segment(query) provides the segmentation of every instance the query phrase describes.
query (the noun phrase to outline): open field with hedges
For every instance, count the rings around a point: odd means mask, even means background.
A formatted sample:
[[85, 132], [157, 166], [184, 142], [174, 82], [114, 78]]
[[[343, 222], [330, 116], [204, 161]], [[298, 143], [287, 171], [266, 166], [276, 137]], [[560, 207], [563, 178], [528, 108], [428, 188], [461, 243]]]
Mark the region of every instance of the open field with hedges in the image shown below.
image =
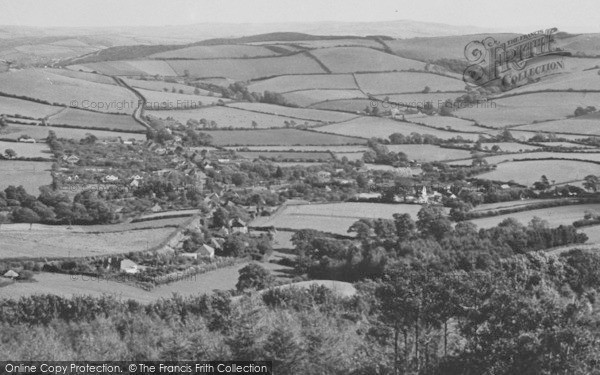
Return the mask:
[[463, 91], [465, 86], [464, 82], [460, 80], [439, 75], [423, 72], [389, 72], [385, 73], [379, 73], [357, 74], [355, 76], [359, 86], [363, 91], [372, 95], [377, 95], [395, 93], [402, 93], [421, 92], [428, 86], [431, 92], [440, 91]]
[[554, 181], [558, 184], [573, 181], [583, 180], [588, 175], [593, 174], [597, 174], [600, 169], [600, 164], [566, 160], [535, 160], [531, 161], [518, 161], [498, 164], [497, 169], [493, 171], [477, 176], [481, 178], [500, 181], [512, 181], [527, 186], [532, 186], [534, 182], [539, 181], [542, 175], [546, 176], [550, 182]]
[[38, 196], [40, 186], [48, 185], [52, 183], [52, 179], [50, 171], [52, 166], [51, 162], [16, 161], [13, 160], [0, 160], [0, 174], [3, 178], [0, 181], [0, 191], [11, 185], [16, 186], [23, 185], [23, 186], [29, 194]]
[[307, 107], [317, 103], [328, 101], [346, 99], [356, 99], [367, 98], [360, 90], [343, 90], [321, 89], [317, 90], [308, 90], [296, 91], [284, 94], [284, 98], [291, 103], [298, 106]]
[[254, 92], [275, 91], [273, 92], [283, 93], [300, 90], [326, 89], [349, 90], [354, 90], [358, 88], [351, 74], [309, 74], [305, 75], [285, 75], [263, 80], [253, 81], [248, 87], [249, 91]]
[[282, 145], [286, 146], [301, 145], [336, 145], [359, 144], [366, 144], [366, 140], [353, 137], [348, 137], [337, 135], [323, 134], [312, 131], [305, 131], [293, 129], [270, 129], [272, 130], [222, 131], [203, 131], [212, 136], [214, 145], [221, 146], [255, 145], [253, 146], [266, 145]]
[[107, 131], [92, 129], [65, 127], [41, 126], [22, 125], [12, 124], [5, 128], [0, 130], [0, 139], [5, 139], [16, 140], [23, 135], [27, 135], [37, 140], [37, 141], [44, 140], [48, 135], [50, 131], [54, 131], [58, 138], [62, 138], [79, 140], [85, 138], [88, 134], [92, 134], [101, 140], [104, 139], [114, 139], [117, 137], [127, 140], [132, 138], [138, 141], [142, 141], [146, 140], [146, 135], [142, 133], [116, 132]]
[[242, 157], [254, 160], [255, 159], [264, 158], [278, 160], [276, 159], [285, 160], [295, 160], [302, 161], [306, 160], [311, 161], [324, 161], [329, 160], [333, 158], [332, 154], [328, 152], [297, 152], [275, 151], [240, 151], [236, 153]]
[[236, 58], [240, 58], [272, 56], [277, 55], [275, 52], [267, 48], [259, 46], [239, 45], [219, 45], [215, 46], [193, 46], [150, 55], [149, 58], [160, 59], [213, 59]]
[[354, 47], [337, 47], [311, 51], [311, 54], [324, 64], [333, 73], [375, 72], [380, 71], [397, 71], [413, 69], [418, 70], [424, 69], [424, 63], [417, 61], [403, 58], [368, 48]]
[[582, 205], [573, 205], [540, 209], [520, 212], [490, 217], [469, 220], [480, 228], [489, 228], [495, 226], [505, 219], [510, 217], [515, 219], [525, 225], [534, 217], [538, 217], [548, 222], [550, 227], [555, 227], [561, 225], [571, 225], [574, 221], [583, 219], [585, 212], [588, 211], [596, 215], [600, 214], [600, 204], [586, 204]]
[[16, 158], [42, 158], [49, 159], [54, 158], [47, 144], [43, 143], [35, 143], [13, 142], [0, 141], [0, 153], [4, 154], [6, 149], [11, 149], [15, 151], [17, 155]]
[[215, 105], [220, 101], [225, 102], [229, 102], [229, 99], [224, 99], [214, 96], [184, 94], [168, 92], [161, 92], [152, 90], [138, 89], [138, 92], [146, 99], [145, 108], [148, 109], [166, 109], [170, 110], [195, 109], [205, 106]]
[[132, 116], [128, 115], [123, 115], [100, 113], [71, 108], [67, 108], [56, 115], [50, 117], [47, 121], [49, 125], [64, 125], [81, 128], [96, 128], [108, 130], [126, 131], [141, 132], [145, 132], [146, 128], [142, 125], [134, 120]]
[[472, 158], [473, 156], [470, 151], [449, 148], [445, 148], [434, 145], [407, 144], [405, 145], [386, 145], [387, 149], [392, 152], [402, 152], [406, 154], [409, 160], [413, 160], [421, 162], [427, 162], [452, 160]]
[[306, 120], [326, 122], [337, 122], [346, 121], [357, 117], [358, 116], [337, 112], [303, 108], [296, 108], [274, 105], [263, 103], [259, 103], [238, 102], [226, 105], [229, 107], [237, 108], [255, 112], [259, 112], [284, 116]]
[[571, 133], [582, 134], [581, 138], [582, 138], [588, 135], [600, 135], [600, 124], [599, 119], [583, 118], [587, 116], [581, 116], [581, 118], [575, 118], [550, 121], [516, 127], [515, 129], [531, 131], [550, 132], [567, 132]]
[[43, 104], [32, 101], [12, 98], [3, 96], [0, 96], [0, 114], [11, 115], [18, 115], [35, 118], [44, 118], [60, 111], [64, 108], [60, 107]]

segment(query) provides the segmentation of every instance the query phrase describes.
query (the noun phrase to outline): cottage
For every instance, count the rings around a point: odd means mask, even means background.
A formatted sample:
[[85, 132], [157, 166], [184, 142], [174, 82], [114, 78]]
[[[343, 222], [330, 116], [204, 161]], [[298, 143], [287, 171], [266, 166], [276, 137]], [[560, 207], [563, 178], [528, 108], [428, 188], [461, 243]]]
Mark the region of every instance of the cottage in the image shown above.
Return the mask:
[[191, 259], [198, 259], [198, 253], [182, 253], [178, 255], [181, 257]]
[[209, 245], [203, 244], [197, 251], [196, 253], [203, 257], [213, 258], [215, 254], [215, 249]]
[[71, 155], [69, 156], [63, 156], [63, 160], [70, 164], [75, 164], [81, 159], [75, 155]]
[[28, 143], [36, 143], [35, 139], [31, 138], [22, 137], [18, 139], [19, 142]]
[[105, 181], [113, 182], [118, 180], [120, 179], [116, 176], [112, 175], [108, 175], [104, 177]]
[[231, 229], [232, 233], [248, 233], [248, 231], [247, 224], [242, 220], [238, 218], [237, 218], [230, 220], [228, 224]]
[[139, 268], [137, 264], [134, 262], [128, 259], [123, 259], [120, 263], [120, 270], [123, 272], [130, 274], [135, 274], [139, 272]]
[[5, 273], [4, 273], [3, 277], [13, 279], [17, 278], [19, 275], [18, 273], [12, 270], [9, 270]]

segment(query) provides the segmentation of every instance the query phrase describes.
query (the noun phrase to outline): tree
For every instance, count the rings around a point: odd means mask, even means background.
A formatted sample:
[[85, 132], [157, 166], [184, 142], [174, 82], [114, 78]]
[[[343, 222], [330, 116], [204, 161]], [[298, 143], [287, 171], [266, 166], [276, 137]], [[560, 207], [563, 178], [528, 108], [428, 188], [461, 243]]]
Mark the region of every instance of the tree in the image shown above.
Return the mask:
[[200, 95], [200, 91], [198, 87], [195, 88], [193, 93], [196, 95]]
[[418, 219], [416, 223], [417, 227], [423, 236], [431, 236], [439, 240], [447, 233], [452, 230], [452, 225], [450, 220], [446, 216], [442, 208], [438, 206], [432, 206], [428, 205], [423, 207], [418, 213]]
[[267, 288], [273, 284], [274, 279], [270, 272], [258, 264], [252, 263], [239, 270], [239, 276], [238, 281], [235, 288], [239, 291], [243, 291], [248, 289], [252, 289], [259, 290]]
[[400, 241], [408, 239], [412, 236], [416, 227], [415, 223], [410, 215], [410, 214], [405, 213], [403, 214], [394, 214], [393, 217], [396, 230], [396, 234]]
[[594, 175], [589, 175], [584, 178], [584, 182], [583, 184], [584, 188], [593, 192], [597, 192], [600, 186], [600, 179], [598, 176]]
[[17, 155], [17, 153], [12, 149], [6, 149], [5, 152], [6, 157], [10, 159], [12, 159], [16, 157]]
[[24, 207], [20, 207], [12, 212], [14, 222], [15, 221], [18, 222], [30, 223], [30, 231], [32, 228], [33, 223], [39, 222], [40, 218], [36, 212], [31, 209]]
[[258, 123], [256, 121], [252, 121], [252, 122], [251, 124], [253, 129], [256, 129], [258, 127]]
[[246, 175], [244, 173], [236, 172], [231, 177], [232, 183], [239, 187], [240, 186], [241, 186], [245, 183], [246, 179]]

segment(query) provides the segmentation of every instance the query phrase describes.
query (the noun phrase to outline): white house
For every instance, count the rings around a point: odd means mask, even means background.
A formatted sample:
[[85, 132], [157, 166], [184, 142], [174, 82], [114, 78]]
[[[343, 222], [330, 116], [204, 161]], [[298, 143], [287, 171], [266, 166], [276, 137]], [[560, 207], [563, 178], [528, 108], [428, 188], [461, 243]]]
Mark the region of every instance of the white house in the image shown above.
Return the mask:
[[18, 139], [19, 142], [28, 143], [36, 143], [35, 139], [31, 138], [26, 138], [22, 137]]
[[130, 274], [135, 274], [139, 272], [139, 268], [137, 264], [134, 262], [128, 259], [123, 259], [120, 263], [120, 270], [123, 272]]
[[231, 229], [232, 233], [248, 233], [248, 229], [246, 223], [240, 219], [236, 218], [229, 221], [229, 225]]
[[112, 175], [109, 175], [105, 176], [105, 178], [106, 181], [111, 181], [111, 182], [119, 180], [120, 179], [116, 176]]
[[4, 273], [3, 277], [13, 279], [18, 277], [19, 275], [18, 273], [12, 270], [9, 270], [5, 273]]

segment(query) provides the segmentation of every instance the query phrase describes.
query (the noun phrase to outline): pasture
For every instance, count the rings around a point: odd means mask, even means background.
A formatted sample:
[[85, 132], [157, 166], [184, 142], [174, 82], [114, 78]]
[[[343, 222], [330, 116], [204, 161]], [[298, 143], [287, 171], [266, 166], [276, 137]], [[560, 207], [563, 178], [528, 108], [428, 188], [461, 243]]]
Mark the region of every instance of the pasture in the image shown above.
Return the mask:
[[313, 229], [336, 234], [347, 235], [353, 235], [346, 232], [348, 228], [355, 222], [361, 218], [368, 218], [375, 219], [379, 218], [392, 219], [393, 214], [398, 213], [408, 213], [416, 219], [416, 215], [421, 208], [421, 205], [365, 203], [348, 202], [344, 203], [310, 204], [306, 205], [292, 205], [284, 206], [270, 216], [260, 217], [255, 218], [249, 225], [253, 227], [266, 227], [273, 226], [276, 228], [282, 228], [294, 230], [307, 229]]
[[522, 153], [486, 156], [485, 158], [489, 164], [497, 164], [506, 161], [515, 161], [527, 159], [557, 159], [578, 160], [600, 162], [600, 153], [594, 152], [526, 152]]
[[406, 135], [413, 133], [417, 133], [422, 135], [429, 134], [444, 139], [448, 139], [458, 137], [469, 140], [477, 140], [480, 136], [475, 133], [457, 133], [424, 127], [414, 124], [375, 117], [363, 117], [357, 119], [338, 124], [326, 125], [315, 129], [321, 132], [330, 133], [367, 138], [373, 137], [387, 139], [392, 133], [400, 133]]
[[439, 147], [435, 145], [419, 144], [404, 144], [402, 145], [385, 145], [388, 150], [392, 152], [402, 152], [406, 154], [408, 159], [420, 162], [425, 162], [442, 161], [462, 159], [472, 158], [473, 156], [470, 151]]
[[222, 77], [233, 79], [239, 81], [271, 77], [279, 75], [294, 74], [325, 73], [319, 64], [309, 57], [303, 54], [297, 54], [292, 56], [270, 57], [247, 59], [224, 59], [202, 60], [169, 60], [168, 63], [178, 75], [183, 76], [186, 70], [191, 77], [201, 78]]
[[239, 45], [216, 45], [214, 46], [195, 46], [178, 49], [155, 54], [148, 56], [149, 58], [158, 59], [217, 59], [238, 58], [261, 57], [278, 55], [270, 49], [261, 46]]
[[229, 104], [226, 106], [255, 112], [271, 114], [304, 120], [327, 122], [337, 122], [346, 121], [357, 117], [356, 116], [338, 112], [301, 108], [286, 107], [263, 103], [258, 103], [238, 102]]
[[541, 122], [534, 124], [519, 126], [515, 128], [519, 130], [541, 132], [565, 132], [577, 134], [581, 134], [580, 139], [588, 135], [600, 135], [600, 128], [598, 119], [584, 118], [569, 118], [571, 119], [566, 119], [551, 121]]
[[18, 115], [35, 118], [44, 118], [56, 113], [63, 109], [63, 107], [57, 107], [38, 103], [31, 101], [0, 96], [0, 114], [11, 115]]
[[361, 145], [328, 145], [324, 146], [312, 145], [304, 145], [302, 146], [298, 145], [292, 146], [279, 145], [275, 146], [254, 146], [232, 147], [224, 147], [228, 149], [243, 151], [287, 151], [310, 152], [324, 152], [328, 151], [336, 153], [366, 152], [371, 149], [369, 147]]
[[67, 108], [56, 115], [52, 116], [48, 119], [48, 124], [53, 125], [63, 125], [80, 128], [97, 128], [107, 130], [145, 132], [145, 127], [134, 120], [132, 116], [128, 115], [123, 115], [100, 113], [71, 108]]
[[310, 107], [317, 109], [330, 110], [346, 112], [353, 113], [364, 113], [365, 108], [371, 108], [372, 101], [368, 99], [348, 99], [344, 100], [334, 100], [318, 103]]
[[240, 151], [235, 153], [242, 157], [253, 160], [256, 159], [285, 160], [310, 161], [324, 161], [332, 159], [332, 154], [328, 152], [297, 152], [275, 151]]
[[565, 160], [534, 160], [532, 161], [519, 161], [503, 163], [498, 164], [496, 170], [479, 175], [478, 177], [491, 180], [504, 181], [513, 181], [519, 184], [527, 186], [532, 186], [534, 182], [539, 181], [542, 175], [546, 176], [550, 182], [558, 184], [583, 180], [585, 176], [592, 174], [597, 174], [600, 169], [598, 164], [584, 162]]
[[51, 159], [53, 156], [47, 144], [43, 143], [32, 143], [14, 142], [10, 142], [0, 141], [0, 153], [4, 154], [6, 149], [11, 149], [15, 151], [17, 158], [40, 158]]
[[286, 146], [303, 145], [337, 145], [360, 144], [366, 144], [366, 140], [364, 139], [335, 135], [323, 134], [311, 131], [305, 131], [294, 129], [274, 129], [270, 130], [210, 131], [202, 131], [212, 136], [214, 146], [242, 146], [247, 145], [251, 146], [270, 145]]
[[511, 90], [510, 93], [522, 93], [549, 90], [564, 91], [573, 90], [577, 91], [596, 90], [596, 91], [600, 90], [600, 75], [598, 75], [598, 70], [593, 70], [573, 72], [558, 74], [542, 78], [539, 82], [530, 83]]
[[460, 80], [426, 72], [388, 72], [386, 73], [379, 73], [357, 74], [355, 76], [361, 90], [372, 95], [390, 94], [399, 93], [410, 93], [421, 92], [428, 86], [431, 92], [442, 91], [464, 91], [465, 83]]
[[5, 139], [16, 140], [23, 135], [27, 135], [39, 141], [46, 139], [50, 131], [54, 131], [58, 138], [72, 139], [79, 140], [85, 138], [88, 134], [92, 134], [101, 140], [106, 139], [113, 139], [117, 137], [120, 137], [125, 140], [133, 138], [138, 141], [142, 141], [146, 140], [146, 135], [142, 133], [114, 132], [93, 129], [89, 129], [66, 127], [40, 126], [23, 125], [9, 125], [7, 128], [0, 130], [0, 138]]
[[354, 80], [351, 74], [313, 74], [311, 75], [287, 75], [261, 80], [251, 82], [247, 89], [252, 92], [258, 92], [271, 91], [280, 93], [284, 93], [301, 90], [327, 89], [346, 90], [354, 90], [358, 89]]
[[5, 190], [9, 185], [17, 186], [22, 185], [28, 193], [36, 196], [38, 195], [40, 186], [48, 185], [52, 183], [51, 168], [53, 163], [49, 162], [17, 161], [11, 160], [0, 160], [0, 174], [3, 177], [0, 181], [0, 190]]
[[286, 126], [285, 122], [293, 122], [297, 124], [304, 124], [308, 126], [315, 126], [315, 122], [293, 118], [256, 112], [252, 112], [239, 109], [221, 106], [216, 106], [197, 109], [165, 110], [152, 110], [146, 111], [146, 114], [163, 119], [171, 118], [184, 124], [191, 119], [198, 120], [205, 119], [209, 121], [216, 121], [218, 128], [241, 128], [252, 129], [254, 121], [257, 128], [261, 129], [276, 128], [282, 128]]
[[439, 108], [449, 99], [452, 101], [463, 94], [458, 92], [450, 93], [437, 93], [433, 92], [429, 93], [417, 93], [398, 94], [382, 95], [375, 96], [377, 99], [397, 104], [404, 107], [424, 107], [426, 103], [431, 103], [435, 108]]
[[[194, 95], [195, 87], [179, 83], [168, 82], [160, 80], [150, 80], [136, 79], [124, 78], [123, 80], [129, 85], [135, 88], [139, 88], [147, 90], [165, 92], [165, 89], [171, 93], [174, 88], [179, 94], [180, 90], [185, 94], [190, 95]], [[201, 89], [198, 89], [200, 95], [208, 96], [209, 91]], [[219, 94], [214, 96], [220, 96]]]
[[192, 95], [168, 92], [161, 92], [152, 90], [138, 89], [139, 93], [146, 99], [145, 108], [148, 109], [167, 109], [172, 110], [191, 109], [195, 109], [205, 106], [215, 105], [220, 101], [227, 102], [231, 101], [228, 99], [224, 99], [214, 96]]
[[317, 103], [334, 100], [351, 99], [362, 99], [367, 97], [359, 90], [344, 90], [322, 89], [316, 90], [305, 90], [289, 92], [283, 95], [286, 100], [291, 103], [298, 106], [307, 107]]
[[419, 70], [423, 70], [425, 65], [423, 62], [407, 59], [368, 48], [354, 47], [334, 47], [336, 48], [319, 49], [311, 51], [311, 54], [328, 67], [331, 72], [338, 73], [372, 72], [387, 71], [397, 71], [413, 69]]
[[[43, 100], [51, 103], [55, 103], [105, 112], [132, 113], [137, 106], [137, 97], [131, 92], [123, 87], [93, 82], [51, 73], [46, 70], [29, 69], [16, 71], [0, 74], [0, 91], [7, 94], [21, 96]], [[122, 103], [135, 103], [126, 106]]]
[[430, 116], [424, 115], [420, 117], [412, 117], [407, 120], [413, 123], [420, 124], [432, 127], [463, 132], [476, 132], [489, 133], [494, 131], [476, 126], [473, 121], [464, 120], [459, 118], [447, 116]]
[[508, 214], [476, 219], [470, 221], [475, 224], [480, 228], [489, 228], [497, 225], [506, 218], [514, 218], [526, 226], [533, 217], [538, 217], [548, 222], [550, 227], [555, 227], [561, 225], [570, 225], [577, 220], [583, 219], [585, 212], [588, 211], [597, 215], [600, 214], [600, 204], [587, 204], [583, 205], [573, 205], [539, 209]]

